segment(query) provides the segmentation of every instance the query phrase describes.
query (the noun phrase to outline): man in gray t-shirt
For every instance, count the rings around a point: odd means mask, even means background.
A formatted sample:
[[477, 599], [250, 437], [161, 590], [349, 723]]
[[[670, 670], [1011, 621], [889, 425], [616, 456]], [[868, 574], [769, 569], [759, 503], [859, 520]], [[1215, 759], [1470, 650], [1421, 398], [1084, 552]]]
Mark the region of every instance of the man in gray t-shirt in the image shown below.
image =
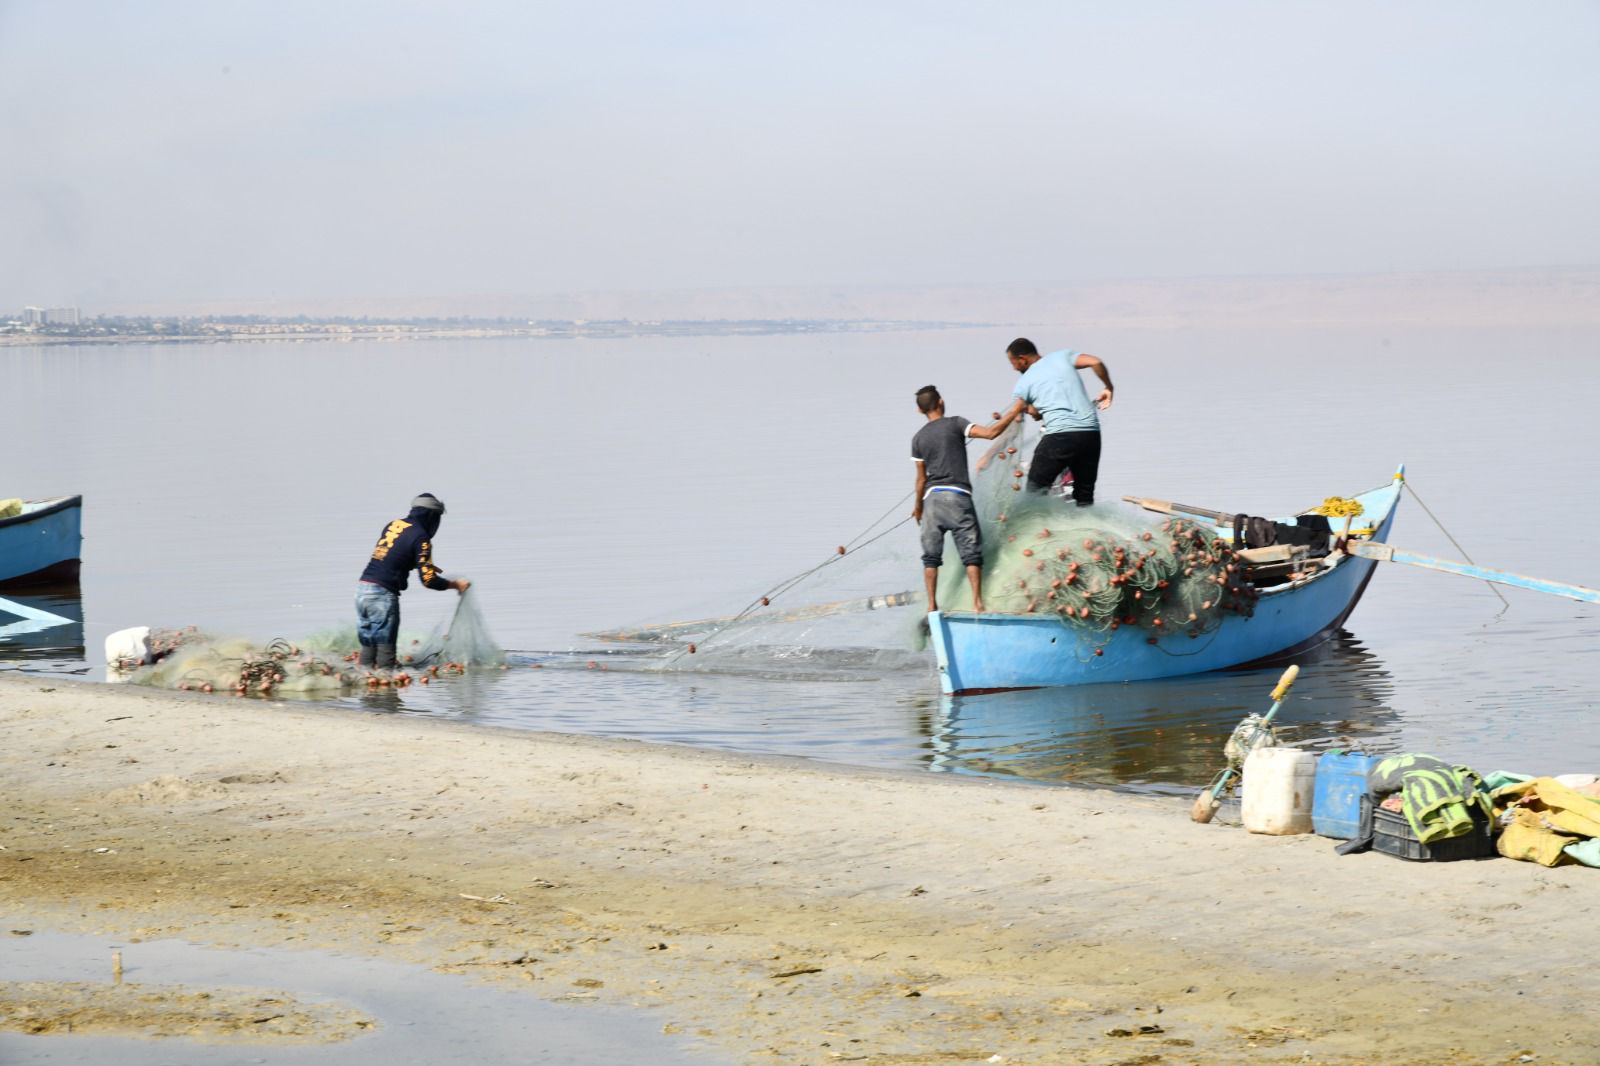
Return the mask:
[[917, 465], [914, 517], [920, 524], [928, 611], [937, 611], [936, 590], [938, 570], [942, 562], [946, 531], [952, 536], [971, 585], [974, 611], [984, 611], [981, 593], [981, 533], [973, 500], [965, 448], [967, 438], [993, 439], [1003, 432], [1019, 412], [1015, 409], [991, 426], [976, 425], [959, 416], [945, 417], [943, 400], [935, 386], [929, 385], [916, 392], [917, 405], [928, 421], [914, 436], [910, 456]]

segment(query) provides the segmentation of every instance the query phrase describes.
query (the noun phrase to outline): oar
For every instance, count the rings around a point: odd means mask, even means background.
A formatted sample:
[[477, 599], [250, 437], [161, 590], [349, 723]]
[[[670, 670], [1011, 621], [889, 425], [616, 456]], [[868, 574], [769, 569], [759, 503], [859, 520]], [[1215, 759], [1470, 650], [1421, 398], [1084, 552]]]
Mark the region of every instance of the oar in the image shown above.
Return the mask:
[[1355, 540], [1345, 544], [1346, 554], [1377, 561], [1394, 562], [1560, 596], [1584, 602], [1600, 604], [1600, 590], [1481, 567], [1467, 562], [1443, 559], [1406, 551], [1381, 542]]
[[[756, 616], [762, 621], [794, 622], [856, 611], [875, 610], [909, 605], [921, 601], [918, 592], [901, 592], [799, 607], [779, 613], [775, 616]], [[657, 625], [582, 634], [592, 639], [623, 642], [646, 643], [675, 639], [682, 635], [728, 623], [735, 619], [726, 617], [662, 623]]]
[[[1272, 721], [1298, 676], [1299, 665], [1291, 665], [1286, 669], [1272, 693], [1273, 705], [1254, 731], [1244, 741], [1242, 746], [1247, 754], [1254, 749], [1259, 741], [1267, 732]], [[1220, 796], [1230, 782], [1235, 772], [1233, 767], [1229, 766], [1218, 775], [1213, 786], [1200, 792], [1196, 798], [1190, 812], [1192, 820], [1200, 824], [1209, 824], [1220, 805]]]

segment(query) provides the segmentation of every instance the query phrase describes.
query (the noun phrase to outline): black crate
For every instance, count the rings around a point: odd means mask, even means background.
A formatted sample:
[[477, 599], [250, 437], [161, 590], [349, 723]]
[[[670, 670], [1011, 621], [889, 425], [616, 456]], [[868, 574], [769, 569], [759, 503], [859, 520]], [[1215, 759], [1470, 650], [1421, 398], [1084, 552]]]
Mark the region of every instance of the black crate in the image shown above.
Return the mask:
[[1497, 854], [1493, 838], [1482, 825], [1469, 834], [1438, 841], [1430, 845], [1419, 842], [1403, 813], [1389, 811], [1377, 806], [1373, 812], [1373, 850], [1412, 861], [1451, 861], [1489, 857]]

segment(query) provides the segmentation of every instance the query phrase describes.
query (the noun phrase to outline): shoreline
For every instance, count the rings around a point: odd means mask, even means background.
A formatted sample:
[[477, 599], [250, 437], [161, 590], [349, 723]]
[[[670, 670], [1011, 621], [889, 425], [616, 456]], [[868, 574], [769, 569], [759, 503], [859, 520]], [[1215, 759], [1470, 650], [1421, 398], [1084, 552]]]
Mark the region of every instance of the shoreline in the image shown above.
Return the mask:
[[1600, 937], [1587, 923], [1594, 871], [1511, 862], [1412, 864], [1374, 854], [1339, 858], [1324, 837], [1270, 838], [1187, 821], [1188, 801], [1089, 789], [1067, 789], [505, 729], [272, 702], [170, 693], [11, 673], [1, 675], [0, 906], [59, 929], [235, 946], [312, 947], [429, 965], [555, 999], [583, 990], [606, 1004], [649, 1008], [667, 1027], [744, 1061], [938, 1063], [1003, 1057], [1006, 1063], [1507, 1063], [1531, 1053], [1538, 1064], [1592, 1062], [1600, 1027], [1584, 995]]

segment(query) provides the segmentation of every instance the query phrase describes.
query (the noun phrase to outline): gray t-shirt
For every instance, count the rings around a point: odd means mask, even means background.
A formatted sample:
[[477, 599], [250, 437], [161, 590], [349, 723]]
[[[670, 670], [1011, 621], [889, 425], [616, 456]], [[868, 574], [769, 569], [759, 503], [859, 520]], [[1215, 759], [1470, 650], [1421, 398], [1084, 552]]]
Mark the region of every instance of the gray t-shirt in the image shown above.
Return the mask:
[[927, 491], [942, 486], [954, 487], [971, 493], [971, 484], [966, 454], [966, 439], [970, 421], [958, 416], [946, 416], [929, 422], [914, 435], [911, 450], [911, 459], [925, 463]]

